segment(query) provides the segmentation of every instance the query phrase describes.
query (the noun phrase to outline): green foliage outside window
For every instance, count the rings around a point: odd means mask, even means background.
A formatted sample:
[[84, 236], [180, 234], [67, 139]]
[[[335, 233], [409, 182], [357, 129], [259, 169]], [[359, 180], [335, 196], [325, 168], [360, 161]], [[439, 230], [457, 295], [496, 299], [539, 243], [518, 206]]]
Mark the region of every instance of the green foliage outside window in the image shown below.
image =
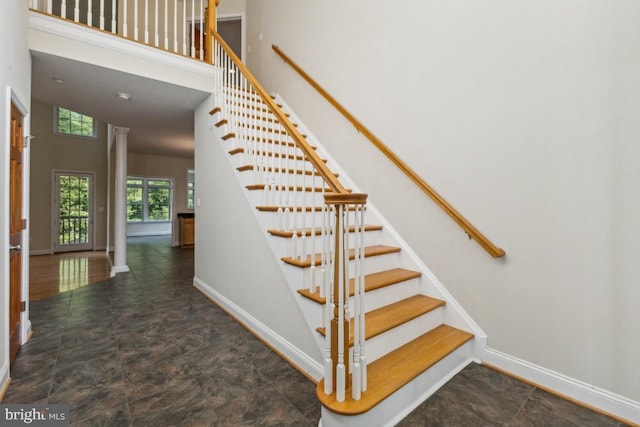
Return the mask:
[[69, 175], [67, 176], [60, 176], [59, 187], [59, 219], [60, 223], [59, 232], [59, 244], [63, 245], [70, 244], [79, 244], [88, 242], [89, 212], [89, 178], [87, 177]]
[[128, 222], [165, 222], [171, 220], [171, 199], [172, 181], [166, 179], [144, 178], [127, 178], [127, 218]]
[[95, 136], [94, 118], [66, 109], [62, 107], [58, 107], [57, 114], [57, 132], [72, 135], [91, 137]]
[[187, 209], [194, 209], [195, 203], [194, 204], [195, 196], [195, 170], [188, 170], [187, 179]]

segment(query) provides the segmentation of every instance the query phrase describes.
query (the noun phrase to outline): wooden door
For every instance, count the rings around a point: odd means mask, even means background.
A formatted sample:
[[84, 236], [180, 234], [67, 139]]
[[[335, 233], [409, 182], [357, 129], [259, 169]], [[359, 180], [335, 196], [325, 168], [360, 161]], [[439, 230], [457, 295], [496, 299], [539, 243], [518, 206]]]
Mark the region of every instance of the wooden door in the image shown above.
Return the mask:
[[17, 354], [21, 344], [20, 324], [22, 308], [21, 282], [22, 262], [22, 232], [23, 228], [22, 209], [22, 166], [23, 144], [23, 116], [13, 103], [11, 109], [10, 162], [10, 253], [9, 261], [10, 267], [10, 305], [9, 309], [10, 323], [10, 359], [12, 363]]

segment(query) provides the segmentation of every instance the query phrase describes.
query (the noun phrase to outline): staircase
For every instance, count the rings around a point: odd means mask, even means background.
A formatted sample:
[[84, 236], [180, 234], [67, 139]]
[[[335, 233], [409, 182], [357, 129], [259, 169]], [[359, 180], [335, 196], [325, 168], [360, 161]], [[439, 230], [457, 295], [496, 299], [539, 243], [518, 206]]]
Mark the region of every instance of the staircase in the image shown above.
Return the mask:
[[[383, 404], [393, 396], [411, 395], [401, 399], [404, 403], [391, 402], [392, 415], [386, 422], [398, 422], [397, 415], [407, 413], [443, 383], [471, 361], [473, 333], [446, 324], [446, 318], [455, 316], [440, 295], [432, 296], [424, 294], [428, 286], [419, 268], [402, 254], [402, 249], [380, 223], [365, 224], [366, 244], [364, 251], [367, 273], [365, 277], [366, 332], [368, 369], [368, 388], [359, 400], [350, 399], [349, 388], [345, 402], [337, 402], [335, 394], [324, 394], [324, 379], [317, 386], [317, 396], [323, 406], [323, 425], [371, 425], [372, 418], [381, 421], [380, 415], [366, 413], [390, 411]], [[270, 203], [273, 184], [256, 180], [262, 177], [254, 172], [261, 167], [251, 162], [247, 147], [231, 127], [229, 122], [236, 121], [244, 128], [262, 129], [262, 143], [270, 144], [278, 132], [278, 120], [258, 96], [242, 92], [240, 99], [227, 98], [227, 102], [240, 104], [242, 113], [235, 117], [224, 117], [224, 106], [218, 106], [210, 112], [229, 157], [245, 185], [247, 195], [253, 206], [275, 226], [264, 231], [265, 235], [281, 253], [281, 260], [288, 277], [298, 277], [295, 285], [300, 298], [312, 302], [315, 306], [307, 316], [316, 322], [313, 333], [318, 334], [318, 343], [322, 346], [325, 329], [322, 320], [326, 299], [318, 285], [307, 286], [312, 267], [322, 265], [321, 253], [302, 258], [291, 255], [293, 240], [318, 236], [321, 230], [308, 227], [278, 227], [282, 206]], [[285, 190], [292, 193], [305, 191], [321, 194], [323, 189], [314, 183], [302, 183], [302, 176], [310, 176], [310, 168], [302, 165], [304, 158], [300, 155], [287, 154], [287, 158], [299, 160], [299, 168], [285, 170], [291, 179]], [[323, 202], [317, 195], [314, 206], [295, 208], [303, 218], [298, 223], [310, 224], [323, 210]], [[354, 295], [354, 280], [350, 279], [349, 298]], [[369, 207], [366, 219], [377, 220]], [[279, 167], [263, 167], [267, 171], [280, 172]], [[349, 333], [349, 346], [353, 345], [353, 327]]]
[[[367, 364], [365, 384], [358, 398], [352, 397], [351, 382], [347, 380], [345, 399], [339, 399], [337, 392], [325, 393], [326, 377], [317, 384], [317, 396], [322, 406], [322, 426], [347, 425], [351, 426], [394, 425], [472, 360], [484, 343], [485, 336], [371, 204], [367, 204], [362, 214], [364, 220], [359, 227], [355, 218], [345, 226], [349, 275], [346, 313], [351, 317], [359, 305], [364, 306], [364, 339], [366, 347], [359, 347], [354, 317], [345, 329], [347, 369], [351, 374], [354, 360]], [[227, 153], [251, 205], [259, 212], [258, 221], [265, 226], [265, 235], [275, 255], [281, 260], [281, 267], [322, 352], [330, 364], [336, 350], [325, 339], [327, 320], [335, 317], [322, 280], [331, 271], [324, 242], [331, 237], [320, 224], [327, 224], [325, 196], [333, 193], [309, 161], [309, 155], [289, 136], [292, 125], [319, 159], [331, 169], [331, 176], [338, 178], [345, 188], [356, 188], [344, 173], [280, 98], [272, 97], [268, 99], [241, 82], [224, 80], [218, 86], [215, 108], [210, 111], [215, 134]], [[358, 298], [359, 281], [352, 276], [359, 268], [363, 269], [364, 285], [363, 303]], [[356, 218], [361, 208], [351, 206], [344, 215]], [[362, 250], [357, 249], [359, 240], [364, 245]], [[238, 70], [232, 66], [234, 78]], [[358, 263], [363, 256], [362, 267]]]

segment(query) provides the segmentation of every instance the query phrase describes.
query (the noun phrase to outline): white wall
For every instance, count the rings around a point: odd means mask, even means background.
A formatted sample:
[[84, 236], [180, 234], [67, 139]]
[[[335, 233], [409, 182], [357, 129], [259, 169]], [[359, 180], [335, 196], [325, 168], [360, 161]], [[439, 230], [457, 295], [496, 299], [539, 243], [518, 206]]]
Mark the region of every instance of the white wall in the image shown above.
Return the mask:
[[218, 16], [223, 15], [240, 14], [244, 14], [246, 11], [246, 0], [221, 0], [217, 8], [217, 12]]
[[[307, 125], [489, 336], [490, 348], [640, 402], [639, 354], [640, 248], [640, 143], [640, 44], [640, 3], [628, 0], [615, 2], [583, 0], [525, 2], [506, 0], [405, 1], [396, 6], [381, 0], [302, 2], [293, 0], [247, 1], [249, 57], [247, 63], [268, 90], [280, 93]], [[508, 253], [505, 259], [493, 260], [343, 120], [272, 52], [271, 44], [277, 44], [481, 230]]]
[[196, 199], [200, 201], [200, 206], [196, 205], [195, 216], [196, 223], [195, 274], [196, 281], [204, 283], [286, 341], [298, 354], [320, 363], [321, 356], [313, 334], [306, 322], [278, 264], [279, 260], [275, 258], [264, 236], [265, 232], [259, 225], [232, 167], [227, 158], [228, 154], [209, 130], [210, 119], [208, 113], [213, 107], [211, 97], [199, 106], [195, 114], [195, 145]]
[[[12, 91], [22, 105], [29, 109], [31, 90], [30, 84], [31, 64], [28, 48], [28, 38], [27, 1], [11, 1], [3, 5], [0, 15], [0, 47], [0, 137], [0, 208], [0, 244], [2, 248], [0, 252], [0, 388], [4, 385], [9, 373], [9, 272], [8, 268], [9, 222], [9, 132], [11, 95], [8, 89]], [[28, 264], [27, 256], [22, 257]]]

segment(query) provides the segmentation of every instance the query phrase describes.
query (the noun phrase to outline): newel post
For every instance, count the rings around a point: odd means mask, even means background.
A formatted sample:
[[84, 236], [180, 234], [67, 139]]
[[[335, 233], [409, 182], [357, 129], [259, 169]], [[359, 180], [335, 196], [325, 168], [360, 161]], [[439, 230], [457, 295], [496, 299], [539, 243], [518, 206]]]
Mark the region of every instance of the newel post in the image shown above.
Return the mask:
[[208, 0], [208, 5], [206, 9], [206, 24], [205, 37], [206, 37], [205, 44], [205, 61], [209, 63], [213, 63], [213, 58], [212, 49], [213, 45], [212, 43], [213, 33], [217, 28], [217, 7], [220, 1], [221, 0]]
[[[356, 263], [362, 261], [363, 249], [363, 240], [358, 238], [349, 239], [350, 228], [354, 229], [356, 237], [363, 228], [362, 221], [357, 218], [362, 215], [367, 198], [367, 194], [334, 193], [325, 195], [325, 202], [334, 214], [334, 224], [331, 232], [334, 238], [332, 251], [333, 273], [330, 299], [332, 307], [332, 317], [329, 321], [326, 330], [330, 338], [332, 372], [331, 379], [325, 377], [325, 382], [330, 381], [336, 393], [336, 399], [341, 402], [345, 400], [345, 392], [347, 388], [350, 370], [349, 352], [350, 330], [353, 330], [354, 346], [360, 345], [360, 332], [364, 332], [363, 315], [364, 307], [359, 296], [359, 285], [354, 288], [354, 307], [349, 307], [349, 286], [350, 276], [354, 274], [354, 283], [361, 284], [356, 275], [362, 273], [362, 269], [356, 265], [350, 272], [349, 263], [350, 259], [354, 259]], [[351, 379], [358, 382], [354, 387], [360, 390], [360, 369]], [[354, 350], [354, 362], [359, 363], [360, 353]], [[354, 326], [350, 328], [350, 323], [352, 314], [354, 319]], [[350, 217], [353, 222], [350, 226]]]

